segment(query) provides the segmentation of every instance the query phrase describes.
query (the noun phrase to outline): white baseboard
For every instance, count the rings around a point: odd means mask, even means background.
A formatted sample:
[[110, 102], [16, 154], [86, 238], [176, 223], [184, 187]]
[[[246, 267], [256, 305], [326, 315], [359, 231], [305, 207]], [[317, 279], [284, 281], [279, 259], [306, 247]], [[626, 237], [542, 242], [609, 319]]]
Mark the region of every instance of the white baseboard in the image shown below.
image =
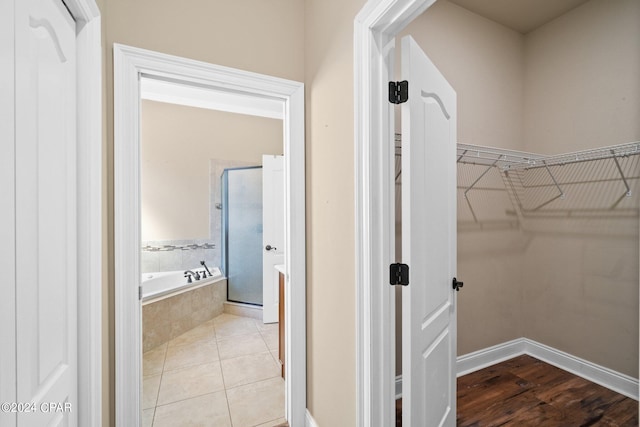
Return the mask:
[[[612, 370], [526, 338], [520, 338], [457, 357], [457, 377], [462, 376], [526, 353], [535, 358], [610, 389], [635, 400], [639, 400], [639, 383], [638, 379]], [[397, 398], [402, 396], [402, 375], [396, 377], [395, 389]]]
[[305, 427], [318, 427], [318, 425], [310, 413], [308, 409], [307, 408], [305, 415]]
[[465, 375], [504, 361], [520, 355], [524, 353], [525, 345], [524, 344], [525, 338], [520, 338], [510, 341], [483, 349], [457, 357], [457, 377]]
[[588, 380], [631, 398], [637, 401], [639, 398], [639, 383], [638, 379], [618, 372], [585, 360], [537, 342], [529, 339], [525, 339], [524, 346], [524, 353]]

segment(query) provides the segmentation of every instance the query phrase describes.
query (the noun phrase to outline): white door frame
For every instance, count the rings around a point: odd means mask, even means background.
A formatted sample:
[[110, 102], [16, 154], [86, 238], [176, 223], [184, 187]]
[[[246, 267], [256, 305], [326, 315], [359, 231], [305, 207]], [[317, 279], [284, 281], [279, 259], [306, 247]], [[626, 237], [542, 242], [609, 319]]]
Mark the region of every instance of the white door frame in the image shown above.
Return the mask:
[[[77, 98], [77, 188], [78, 310], [78, 398], [77, 407], [72, 409], [78, 413], [78, 425], [102, 425], [102, 203], [102, 59], [100, 10], [94, 0], [64, 0], [76, 22]], [[1, 87], [4, 101], [0, 106], [3, 118], [9, 120], [15, 119], [13, 78], [14, 60], [14, 1], [2, 2], [0, 18], [4, 42], [0, 46], [0, 55], [8, 66], [3, 67]], [[15, 348], [15, 267], [9, 246], [3, 245], [0, 249], [2, 270], [7, 271], [8, 279], [0, 282], [0, 292], [3, 296], [0, 306], [1, 319], [0, 342], [4, 348]], [[0, 375], [3, 379], [0, 389], [0, 402], [16, 402], [15, 393], [11, 386], [15, 384], [15, 355], [5, 358], [0, 353]], [[15, 242], [14, 215], [10, 210], [15, 207], [11, 200], [0, 212], [1, 223], [0, 234], [7, 243]], [[12, 157], [3, 157], [3, 176], [9, 176], [14, 167]], [[7, 126], [7, 133], [1, 139], [9, 144], [14, 141], [13, 126]], [[12, 424], [16, 419], [9, 414], [0, 414], [0, 420], [6, 420]], [[2, 186], [9, 197], [15, 190]], [[10, 185], [14, 182], [11, 178], [5, 181]], [[12, 153], [14, 148], [8, 148], [8, 153]], [[5, 248], [9, 253], [5, 258]]]
[[274, 99], [282, 102], [284, 110], [285, 196], [287, 221], [285, 262], [286, 266], [286, 350], [287, 370], [290, 374], [286, 382], [286, 415], [291, 426], [303, 426], [306, 409], [306, 271], [305, 228], [305, 157], [304, 134], [304, 84], [122, 45], [114, 44], [114, 107], [115, 225], [115, 305], [116, 425], [138, 426], [141, 418], [140, 388], [142, 347], [141, 338], [141, 312], [137, 294], [140, 274], [140, 76], [171, 80], [187, 85], [204, 86], [218, 91]]
[[393, 48], [395, 36], [413, 20], [433, 4], [436, 0], [370, 0], [355, 18], [354, 27], [355, 142], [356, 174], [356, 401], [356, 418], [358, 427], [383, 427], [395, 424], [395, 290], [388, 283], [389, 265], [395, 261], [394, 136], [393, 110], [388, 101], [389, 71], [393, 64], [387, 60], [389, 49]]

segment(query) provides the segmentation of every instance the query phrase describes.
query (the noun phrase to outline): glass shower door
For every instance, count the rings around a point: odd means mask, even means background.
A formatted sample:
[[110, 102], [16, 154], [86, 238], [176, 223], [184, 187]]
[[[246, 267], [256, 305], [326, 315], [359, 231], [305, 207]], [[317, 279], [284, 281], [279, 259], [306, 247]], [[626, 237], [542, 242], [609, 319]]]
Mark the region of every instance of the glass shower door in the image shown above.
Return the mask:
[[222, 226], [222, 242], [223, 266], [227, 280], [227, 299], [231, 301], [259, 305], [263, 305], [263, 253], [262, 249], [263, 239], [262, 208], [262, 166], [257, 167], [225, 169], [222, 176], [222, 195], [223, 199]]

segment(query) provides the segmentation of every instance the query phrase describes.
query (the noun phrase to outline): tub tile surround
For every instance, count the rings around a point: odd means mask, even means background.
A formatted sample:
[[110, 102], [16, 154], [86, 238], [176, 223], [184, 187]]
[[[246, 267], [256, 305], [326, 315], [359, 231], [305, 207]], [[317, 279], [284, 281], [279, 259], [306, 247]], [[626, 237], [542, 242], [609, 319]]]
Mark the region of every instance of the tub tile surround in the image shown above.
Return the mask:
[[221, 280], [205, 286], [147, 304], [142, 306], [143, 328], [143, 352], [147, 352], [182, 335], [188, 331], [194, 334], [193, 329], [211, 320], [223, 312], [226, 299], [227, 281]]
[[224, 313], [143, 354], [143, 426], [154, 427], [186, 425], [243, 427], [278, 426], [284, 423], [285, 400], [284, 382], [280, 376], [280, 367], [274, 354], [268, 347], [269, 335], [277, 334], [278, 324], [265, 325], [259, 320]]
[[[157, 272], [202, 269], [200, 261], [204, 260], [209, 268], [220, 266], [219, 255], [215, 255], [215, 251], [219, 251], [219, 243], [213, 241], [217, 239], [189, 239], [185, 240], [165, 240], [141, 241], [141, 273], [150, 273]], [[161, 248], [168, 247], [167, 249], [155, 250], [148, 250], [147, 247], [156, 248]]]

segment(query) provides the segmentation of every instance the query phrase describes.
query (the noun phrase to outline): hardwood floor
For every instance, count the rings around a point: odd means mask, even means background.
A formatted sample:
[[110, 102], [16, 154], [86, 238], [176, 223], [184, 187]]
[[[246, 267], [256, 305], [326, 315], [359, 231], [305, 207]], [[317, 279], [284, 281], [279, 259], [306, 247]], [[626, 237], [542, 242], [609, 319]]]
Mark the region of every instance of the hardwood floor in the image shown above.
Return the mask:
[[[563, 427], [614, 426], [638, 427], [638, 402], [529, 356], [524, 355], [461, 377], [457, 381], [457, 426], [462, 427], [509, 426]], [[396, 402], [397, 426], [402, 426], [401, 415], [401, 399]]]

